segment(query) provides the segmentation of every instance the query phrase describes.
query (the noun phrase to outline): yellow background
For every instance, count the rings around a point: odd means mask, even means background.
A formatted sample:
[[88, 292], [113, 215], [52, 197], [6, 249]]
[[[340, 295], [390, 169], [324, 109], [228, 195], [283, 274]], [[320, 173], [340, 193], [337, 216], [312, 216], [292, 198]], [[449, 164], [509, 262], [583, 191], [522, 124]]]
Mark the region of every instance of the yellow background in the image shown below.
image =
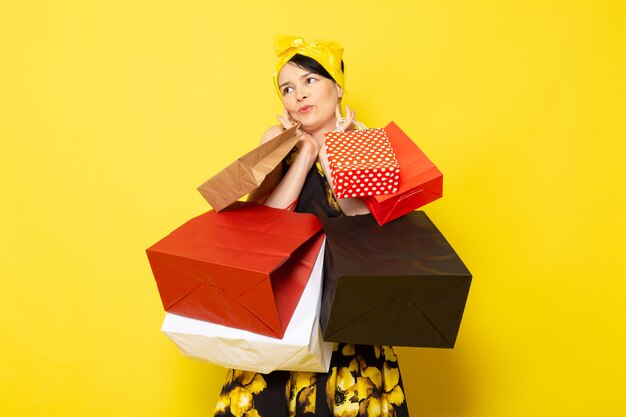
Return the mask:
[[311, 2], [267, 1], [24, 1], [0, 2], [0, 364], [0, 416], [210, 416], [225, 372], [219, 367], [186, 360], [159, 330], [164, 312], [143, 250], [192, 217], [209, 209], [194, 187], [254, 145], [281, 109], [271, 82], [274, 59], [272, 37], [276, 33], [342, 41], [346, 49], [347, 103], [356, 108], [358, 118], [374, 128], [395, 120], [445, 173], [445, 197], [424, 208], [475, 275], [455, 350], [398, 348], [409, 407], [413, 416], [612, 416], [626, 413], [624, 398], [625, 276], [626, 36], [626, 3], [622, 1], [315, 1]]

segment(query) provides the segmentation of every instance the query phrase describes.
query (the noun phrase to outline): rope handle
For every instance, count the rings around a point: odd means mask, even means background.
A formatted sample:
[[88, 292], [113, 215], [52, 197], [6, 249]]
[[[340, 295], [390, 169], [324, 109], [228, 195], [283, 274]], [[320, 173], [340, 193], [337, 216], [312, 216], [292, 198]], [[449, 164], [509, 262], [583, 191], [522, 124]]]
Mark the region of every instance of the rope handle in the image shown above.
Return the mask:
[[[368, 130], [368, 128], [364, 123], [354, 120], [355, 130]], [[344, 132], [343, 128], [341, 126], [342, 123], [346, 121], [346, 120], [347, 119], [342, 117], [337, 119], [336, 124], [337, 131]]]

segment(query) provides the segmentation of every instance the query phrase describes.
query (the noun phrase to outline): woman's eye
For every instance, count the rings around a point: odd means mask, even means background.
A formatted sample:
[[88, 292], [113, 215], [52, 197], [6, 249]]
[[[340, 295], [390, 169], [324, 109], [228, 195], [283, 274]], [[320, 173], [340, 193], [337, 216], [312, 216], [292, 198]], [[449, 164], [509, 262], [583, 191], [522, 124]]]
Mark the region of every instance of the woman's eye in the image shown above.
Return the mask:
[[308, 77], [306, 80], [307, 83], [309, 84], [316, 81], [316, 79], [312, 77]]
[[292, 90], [293, 92], [293, 88], [288, 86], [283, 88], [283, 95], [285, 95], [291, 92]]

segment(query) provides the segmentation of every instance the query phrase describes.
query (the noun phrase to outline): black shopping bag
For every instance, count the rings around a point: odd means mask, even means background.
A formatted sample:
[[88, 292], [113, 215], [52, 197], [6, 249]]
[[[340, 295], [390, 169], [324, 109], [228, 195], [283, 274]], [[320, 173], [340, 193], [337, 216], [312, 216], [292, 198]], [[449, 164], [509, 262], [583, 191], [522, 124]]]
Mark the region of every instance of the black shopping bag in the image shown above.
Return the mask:
[[330, 218], [318, 211], [327, 237], [324, 270], [324, 288], [320, 318], [324, 339], [328, 341], [364, 344], [452, 348], [455, 344], [472, 277], [469, 271], [441, 233], [423, 211], [414, 211], [381, 227], [371, 215]]

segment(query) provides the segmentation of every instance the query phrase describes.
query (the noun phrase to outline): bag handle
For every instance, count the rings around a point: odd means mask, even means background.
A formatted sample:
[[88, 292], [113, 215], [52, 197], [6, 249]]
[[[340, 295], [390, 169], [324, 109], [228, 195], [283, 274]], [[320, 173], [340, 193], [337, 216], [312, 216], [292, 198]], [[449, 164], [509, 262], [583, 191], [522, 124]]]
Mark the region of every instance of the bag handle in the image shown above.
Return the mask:
[[[355, 130], [368, 130], [368, 128], [364, 123], [354, 120]], [[336, 122], [336, 126], [337, 130], [341, 132], [345, 132], [341, 126], [342, 123], [346, 121], [346, 118], [341, 117], [339, 118], [338, 118]]]

